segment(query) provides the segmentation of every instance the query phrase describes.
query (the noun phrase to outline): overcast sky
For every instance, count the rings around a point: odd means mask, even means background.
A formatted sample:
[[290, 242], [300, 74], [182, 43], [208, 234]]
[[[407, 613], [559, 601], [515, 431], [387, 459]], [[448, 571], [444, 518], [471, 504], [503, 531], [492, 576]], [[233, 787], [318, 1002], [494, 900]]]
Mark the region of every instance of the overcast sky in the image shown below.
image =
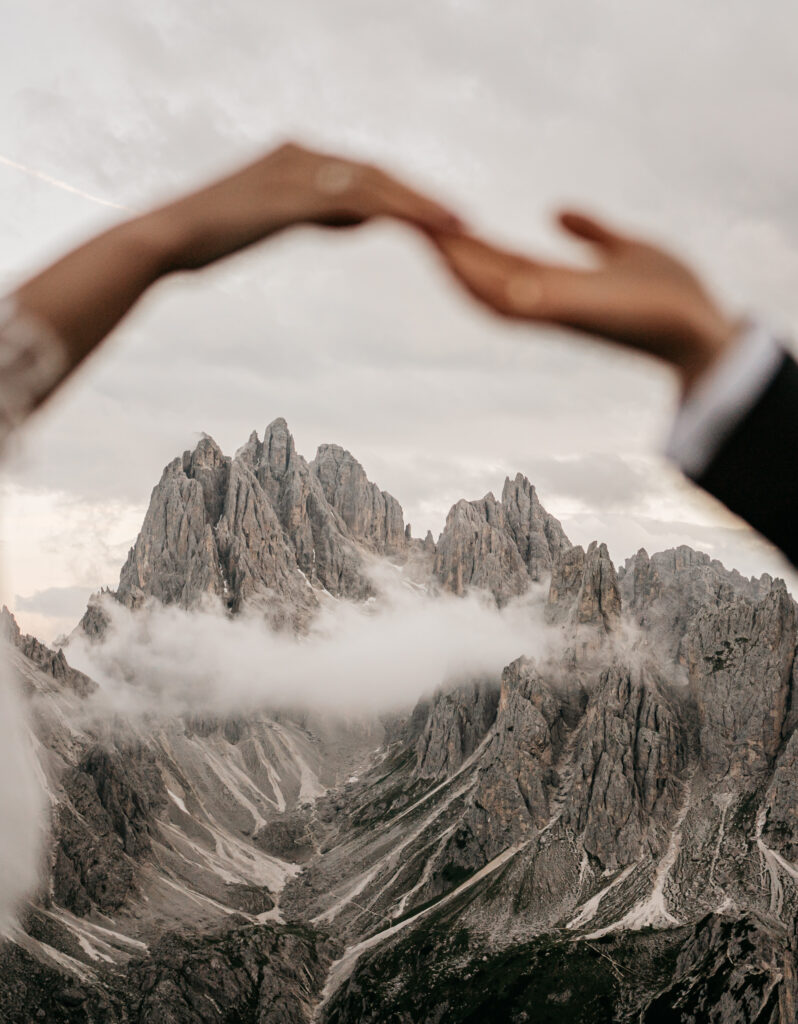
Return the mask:
[[[95, 199], [139, 209], [258, 153], [288, 136], [376, 160], [449, 201], [480, 229], [539, 253], [571, 252], [551, 229], [551, 211], [575, 200], [665, 240], [692, 258], [732, 306], [766, 311], [777, 326], [798, 329], [798, 136], [793, 129], [798, 91], [798, 8], [791, 3], [709, 2], [440, 0], [228, 1], [138, 0], [122, 6], [99, 0], [29, 0], [6, 11], [0, 49], [0, 83], [4, 100], [0, 138], [0, 282], [6, 288], [65, 248], [124, 215]], [[657, 454], [668, 428], [675, 394], [669, 375], [644, 361], [556, 333], [512, 327], [492, 319], [463, 298], [419, 240], [397, 226], [380, 225], [339, 236], [303, 229], [191, 279], [171, 280], [158, 287], [28, 430], [5, 473], [2, 596], [26, 627], [47, 639], [76, 620], [90, 590], [114, 583], [163, 465], [207, 431], [230, 453], [277, 416], [286, 417], [306, 458], [324, 441], [349, 447], [376, 481], [398, 497], [416, 533], [439, 532], [452, 501], [500, 490], [505, 473], [524, 471], [575, 542], [605, 539], [616, 559], [686, 541], [749, 573], [784, 570], [779, 557], [669, 469]]]

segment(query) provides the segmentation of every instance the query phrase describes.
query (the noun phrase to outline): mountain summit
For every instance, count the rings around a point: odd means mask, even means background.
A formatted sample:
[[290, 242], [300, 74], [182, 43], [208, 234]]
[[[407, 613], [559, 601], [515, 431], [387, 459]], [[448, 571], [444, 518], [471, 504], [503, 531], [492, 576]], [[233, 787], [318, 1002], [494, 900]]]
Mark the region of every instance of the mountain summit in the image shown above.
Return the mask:
[[[784, 1024], [796, 1020], [798, 881], [798, 611], [782, 580], [746, 578], [687, 546], [652, 554], [641, 550], [616, 569], [604, 543], [574, 546], [523, 475], [505, 481], [501, 496], [455, 503], [439, 538], [412, 539], [397, 500], [373, 484], [353, 455], [336, 445], [322, 445], [311, 463], [299, 456], [285, 422], [278, 419], [229, 458], [208, 438], [166, 466], [112, 599], [146, 618], [153, 603], [260, 613], [277, 628], [303, 633], [324, 601], [379, 601], [370, 567], [384, 559], [431, 600], [481, 590], [530, 618], [530, 632], [546, 627], [549, 653], [533, 661], [524, 650], [500, 673], [429, 693], [405, 714], [360, 719], [269, 711], [224, 717], [197, 714], [97, 717], [97, 684], [69, 665], [70, 651], [51, 651], [2, 615], [34, 723], [32, 740], [51, 802], [50, 840], [40, 888], [0, 950], [0, 1019], [9, 1022], [320, 1024], [515, 1022]], [[109, 624], [95, 601], [82, 626], [98, 644]]]
[[401, 562], [412, 556], [435, 556], [431, 574], [443, 588], [459, 595], [469, 588], [488, 590], [502, 603], [549, 576], [555, 563], [572, 548], [559, 522], [544, 510], [531, 483], [521, 474], [506, 480], [500, 503], [490, 493], [479, 501], [460, 501], [451, 509], [437, 546], [430, 535], [423, 541], [412, 539], [399, 502], [368, 479], [363, 467], [349, 452], [336, 444], [322, 444], [310, 464], [298, 453], [285, 420], [279, 417], [266, 428], [262, 442], [255, 431], [231, 459], [209, 436], [168, 464], [152, 493], [144, 524], [121, 572], [116, 598], [130, 608], [139, 608], [147, 598], [189, 609], [216, 598], [236, 613], [246, 604], [258, 606], [274, 624], [303, 625], [316, 607], [321, 594], [360, 601], [374, 594], [367, 567], [374, 558], [388, 556]]

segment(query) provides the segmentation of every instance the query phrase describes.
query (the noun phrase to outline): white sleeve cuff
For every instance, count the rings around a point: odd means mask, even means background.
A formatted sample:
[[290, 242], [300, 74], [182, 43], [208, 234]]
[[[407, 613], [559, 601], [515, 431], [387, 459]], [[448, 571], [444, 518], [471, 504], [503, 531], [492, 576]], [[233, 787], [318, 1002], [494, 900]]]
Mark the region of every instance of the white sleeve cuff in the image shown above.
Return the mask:
[[690, 477], [697, 478], [707, 468], [725, 440], [756, 403], [776, 374], [785, 352], [775, 339], [772, 332], [759, 322], [750, 321], [742, 330], [735, 343], [695, 384], [679, 408], [666, 448], [666, 453]]

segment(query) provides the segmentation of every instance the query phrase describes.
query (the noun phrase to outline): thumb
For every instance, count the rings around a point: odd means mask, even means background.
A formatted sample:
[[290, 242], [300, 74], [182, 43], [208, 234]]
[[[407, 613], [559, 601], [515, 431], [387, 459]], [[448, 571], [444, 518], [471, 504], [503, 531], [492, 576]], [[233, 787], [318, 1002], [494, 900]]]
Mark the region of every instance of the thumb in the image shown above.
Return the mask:
[[570, 234], [605, 249], [617, 249], [628, 241], [625, 236], [614, 230], [607, 225], [586, 214], [571, 210], [564, 210], [558, 216], [559, 224]]

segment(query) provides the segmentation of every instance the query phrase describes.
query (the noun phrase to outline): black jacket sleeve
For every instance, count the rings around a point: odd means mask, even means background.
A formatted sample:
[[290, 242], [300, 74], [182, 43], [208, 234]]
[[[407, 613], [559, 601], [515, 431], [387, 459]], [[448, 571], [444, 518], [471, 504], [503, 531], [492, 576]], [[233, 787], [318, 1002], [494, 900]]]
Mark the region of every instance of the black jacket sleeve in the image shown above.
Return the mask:
[[719, 499], [781, 549], [794, 564], [798, 566], [798, 364], [786, 353], [778, 371], [756, 404], [726, 439], [708, 467], [694, 479], [697, 484]]

